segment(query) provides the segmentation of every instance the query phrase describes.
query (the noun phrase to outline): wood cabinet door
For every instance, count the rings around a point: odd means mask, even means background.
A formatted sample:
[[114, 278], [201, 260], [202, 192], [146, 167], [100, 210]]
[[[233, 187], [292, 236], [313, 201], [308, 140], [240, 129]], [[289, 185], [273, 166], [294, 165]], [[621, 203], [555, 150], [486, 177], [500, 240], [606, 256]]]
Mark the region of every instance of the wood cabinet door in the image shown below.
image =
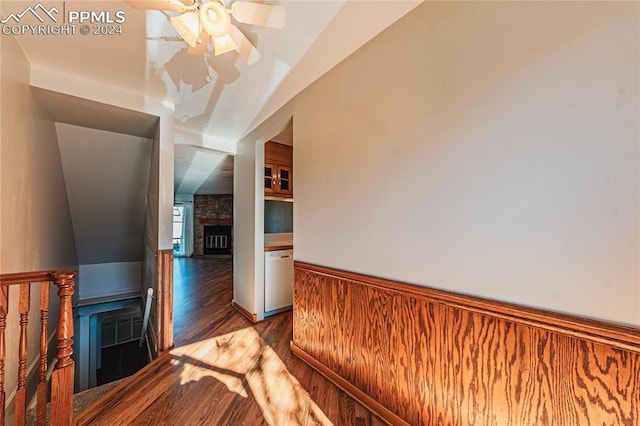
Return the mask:
[[277, 169], [275, 164], [269, 163], [265, 163], [264, 170], [264, 189], [265, 195], [274, 195], [277, 189], [277, 178], [278, 174]]
[[293, 162], [293, 148], [290, 146], [270, 141], [265, 144], [265, 162], [271, 163], [288, 165], [290, 166]]
[[293, 159], [293, 148], [290, 146], [270, 141], [265, 144], [264, 191], [265, 195], [272, 196], [293, 197], [293, 180], [292, 175], [293, 169], [292, 165]]
[[277, 168], [277, 173], [278, 179], [277, 192], [282, 195], [289, 196], [293, 196], [293, 187], [292, 168], [291, 166], [279, 165]]

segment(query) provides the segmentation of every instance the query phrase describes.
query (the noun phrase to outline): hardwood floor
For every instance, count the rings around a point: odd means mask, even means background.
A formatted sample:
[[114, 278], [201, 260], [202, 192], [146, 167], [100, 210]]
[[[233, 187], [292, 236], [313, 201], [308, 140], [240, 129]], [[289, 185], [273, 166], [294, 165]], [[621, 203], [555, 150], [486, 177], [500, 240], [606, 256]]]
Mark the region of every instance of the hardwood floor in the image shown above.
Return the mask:
[[359, 404], [305, 364], [290, 354], [289, 343], [292, 338], [292, 312], [280, 314], [254, 325], [231, 307], [232, 293], [232, 259], [176, 259], [174, 265], [174, 335], [176, 348], [165, 353], [93, 405], [76, 418], [76, 424], [109, 425], [170, 425], [325, 425], [378, 425], [383, 423]]

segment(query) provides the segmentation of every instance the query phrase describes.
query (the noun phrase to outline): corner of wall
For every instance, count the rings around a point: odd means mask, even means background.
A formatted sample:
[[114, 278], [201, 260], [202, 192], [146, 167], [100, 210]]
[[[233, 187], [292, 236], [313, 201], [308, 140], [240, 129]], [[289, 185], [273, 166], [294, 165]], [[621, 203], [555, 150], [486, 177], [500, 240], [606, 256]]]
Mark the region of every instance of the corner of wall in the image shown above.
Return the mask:
[[244, 139], [238, 142], [234, 165], [233, 229], [234, 235], [233, 268], [234, 272], [233, 295], [234, 301], [251, 313], [255, 313], [255, 290], [254, 286], [255, 278], [254, 252], [255, 230], [255, 147], [250, 141]]
[[264, 191], [263, 187], [264, 143], [279, 133], [287, 124], [291, 117], [294, 103], [289, 102], [250, 133], [238, 142], [234, 165], [234, 288], [233, 295], [234, 301], [252, 313], [256, 314], [258, 320], [264, 319]]

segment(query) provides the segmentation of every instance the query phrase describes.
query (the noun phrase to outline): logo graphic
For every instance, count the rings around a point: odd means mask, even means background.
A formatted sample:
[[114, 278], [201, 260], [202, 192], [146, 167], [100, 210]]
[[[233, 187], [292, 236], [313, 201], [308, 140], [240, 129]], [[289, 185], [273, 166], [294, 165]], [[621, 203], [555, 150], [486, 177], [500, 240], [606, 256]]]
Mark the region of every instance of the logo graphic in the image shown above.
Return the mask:
[[51, 6], [50, 0], [36, 0], [36, 4], [29, 5], [20, 12], [10, 13], [0, 20], [0, 31], [3, 36], [23, 36], [27, 35], [38, 36], [72, 36], [78, 34], [85, 36], [117, 36], [123, 34], [123, 25], [126, 21], [126, 12], [122, 10], [105, 9], [97, 10], [70, 10], [66, 8], [66, 1], [56, 0], [57, 5]]
[[7, 24], [10, 20], [14, 20], [18, 24], [22, 18], [29, 13], [36, 17], [41, 23], [46, 22], [41, 14], [48, 16], [53, 22], [57, 23], [58, 21], [53, 13], [58, 14], [59, 10], [55, 6], [48, 10], [43, 4], [39, 2], [34, 6], [29, 6], [20, 13], [11, 13], [4, 19], [0, 23]]

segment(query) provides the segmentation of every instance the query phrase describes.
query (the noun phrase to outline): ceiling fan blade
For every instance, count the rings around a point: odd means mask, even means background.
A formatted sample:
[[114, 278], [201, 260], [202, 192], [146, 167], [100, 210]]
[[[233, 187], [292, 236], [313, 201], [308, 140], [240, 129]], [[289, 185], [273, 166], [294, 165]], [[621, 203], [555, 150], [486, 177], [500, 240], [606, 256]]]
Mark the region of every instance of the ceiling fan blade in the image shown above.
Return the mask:
[[212, 37], [213, 42], [214, 46], [214, 52], [215, 56], [226, 53], [230, 51], [238, 49], [238, 44], [236, 44], [229, 34], [227, 34], [221, 37]]
[[187, 0], [183, 1], [177, 0], [126, 0], [124, 1], [134, 9], [145, 10], [154, 10], [173, 11], [177, 11], [181, 12], [185, 10], [187, 6], [191, 6], [193, 3], [193, 1]]
[[231, 13], [236, 20], [243, 23], [268, 27], [273, 28], [283, 28], [285, 25], [285, 11], [283, 7], [276, 5], [269, 5], [265, 4], [241, 1], [236, 1], [231, 6]]
[[255, 63], [261, 58], [261, 54], [238, 28], [232, 25], [230, 28], [230, 36], [237, 46], [236, 49], [241, 57], [245, 59], [250, 66]]
[[202, 56], [207, 50], [209, 39], [209, 34], [202, 30], [200, 37], [201, 42], [194, 47], [190, 46], [187, 47], [187, 54], [192, 55], [198, 55]]

